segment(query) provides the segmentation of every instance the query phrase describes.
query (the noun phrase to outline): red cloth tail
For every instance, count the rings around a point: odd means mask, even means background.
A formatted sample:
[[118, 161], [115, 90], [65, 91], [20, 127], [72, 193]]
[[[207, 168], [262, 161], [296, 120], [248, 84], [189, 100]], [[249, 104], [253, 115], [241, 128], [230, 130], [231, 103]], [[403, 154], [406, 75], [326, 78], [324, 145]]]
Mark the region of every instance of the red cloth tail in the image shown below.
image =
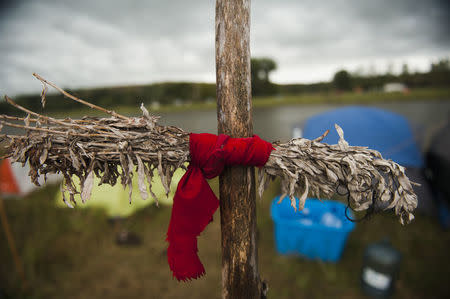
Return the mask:
[[169, 266], [176, 278], [183, 281], [197, 278], [205, 274], [205, 270], [197, 254], [197, 238], [212, 219], [213, 214], [219, 206], [219, 202], [206, 180], [215, 177], [220, 174], [226, 165], [241, 165], [262, 166], [266, 163], [273, 148], [271, 144], [256, 136], [249, 138], [231, 138], [225, 135], [201, 134], [190, 134], [190, 152], [191, 162], [187, 171], [179, 182], [174, 198], [171, 217], [167, 235], [169, 245], [167, 253]]

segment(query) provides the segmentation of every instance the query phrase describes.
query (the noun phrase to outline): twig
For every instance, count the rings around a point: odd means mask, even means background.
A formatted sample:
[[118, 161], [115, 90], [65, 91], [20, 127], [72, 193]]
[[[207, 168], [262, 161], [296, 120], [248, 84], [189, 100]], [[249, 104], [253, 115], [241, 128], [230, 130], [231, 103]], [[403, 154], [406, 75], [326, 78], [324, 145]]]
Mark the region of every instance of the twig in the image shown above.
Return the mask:
[[66, 97], [83, 104], [93, 109], [95, 109], [111, 115], [118, 118], [125, 120], [129, 120], [129, 118], [125, 116], [119, 114], [114, 111], [105, 109], [101, 107], [83, 100], [76, 97], [68, 93], [53, 83], [43, 78], [39, 75], [35, 73], [33, 73], [33, 77], [34, 76], [43, 83], [50, 85]]
[[[0, 114], [0, 119], [4, 119], [16, 121], [23, 121], [27, 118], [21, 117], [10, 116], [6, 115]], [[28, 118], [28, 121], [31, 122], [36, 122], [39, 120], [37, 119]]]
[[[24, 118], [20, 120], [27, 120], [29, 121], [36, 122], [40, 119], [43, 119], [49, 122], [55, 123], [64, 126], [71, 127], [75, 126], [78, 128], [85, 130], [92, 131], [92, 128], [88, 128], [84, 126], [76, 124], [77, 123], [69, 123], [46, 116], [36, 113], [18, 104], [6, 95], [4, 97], [7, 103], [28, 114], [38, 117], [38, 119], [34, 119]], [[3, 117], [8, 118], [8, 115]], [[3, 116], [1, 115], [0, 115], [1, 118]]]
[[62, 135], [69, 135], [85, 137], [107, 137], [118, 138], [118, 136], [117, 135], [107, 134], [88, 134], [75, 132], [65, 131], [61, 131], [53, 130], [48, 128], [34, 127], [16, 124], [11, 123], [4, 121], [0, 121], [0, 123], [7, 126], [12, 127], [28, 130], [38, 131]]

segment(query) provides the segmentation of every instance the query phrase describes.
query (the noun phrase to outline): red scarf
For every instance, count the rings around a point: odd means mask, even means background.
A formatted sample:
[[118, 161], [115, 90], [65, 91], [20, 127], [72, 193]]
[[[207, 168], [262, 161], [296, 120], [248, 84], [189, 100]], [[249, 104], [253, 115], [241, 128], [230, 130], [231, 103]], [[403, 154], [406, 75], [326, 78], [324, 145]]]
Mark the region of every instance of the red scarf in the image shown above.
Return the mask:
[[203, 134], [190, 133], [190, 153], [191, 161], [186, 172], [179, 182], [173, 201], [172, 213], [167, 235], [169, 245], [167, 253], [169, 266], [176, 278], [183, 281], [199, 277], [205, 274], [205, 270], [197, 254], [197, 237], [212, 220], [212, 216], [219, 206], [219, 202], [206, 180], [218, 176], [226, 166], [237, 165], [244, 165], [261, 167], [265, 165], [273, 149], [272, 144], [261, 139], [257, 136], [246, 138], [231, 138], [225, 135]]

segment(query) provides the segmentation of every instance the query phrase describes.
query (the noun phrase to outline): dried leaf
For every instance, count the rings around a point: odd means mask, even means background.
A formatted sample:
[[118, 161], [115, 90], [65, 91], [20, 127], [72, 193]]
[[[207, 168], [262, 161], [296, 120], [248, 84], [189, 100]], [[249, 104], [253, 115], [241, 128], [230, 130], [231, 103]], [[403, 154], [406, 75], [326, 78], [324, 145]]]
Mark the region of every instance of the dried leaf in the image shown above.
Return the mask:
[[139, 189], [142, 199], [146, 200], [148, 197], [147, 188], [145, 182], [146, 175], [145, 174], [145, 168], [143, 164], [142, 160], [139, 155], [136, 155], [136, 157], [138, 164], [138, 183]]
[[81, 167], [79, 160], [73, 151], [72, 148], [69, 148], [69, 152], [71, 159], [72, 165], [76, 170], [80, 170], [80, 165]]
[[152, 177], [153, 172], [146, 167], [145, 166], [145, 170], [144, 168], [146, 174], [147, 180], [149, 187], [149, 191], [152, 197], [155, 201], [156, 205], [159, 206], [159, 202], [157, 197], [152, 190]]
[[48, 154], [48, 150], [47, 148], [43, 148], [39, 161], [41, 165], [44, 164], [47, 159]]
[[158, 168], [158, 173], [160, 177], [162, 184], [166, 192], [166, 195], [168, 195], [170, 191], [170, 189], [167, 183], [166, 177], [163, 171], [162, 164], [162, 154], [159, 150], [158, 152], [158, 165], [157, 170]]
[[259, 182], [258, 190], [258, 194], [260, 198], [261, 199], [262, 199], [263, 193], [265, 189], [266, 184], [265, 183], [266, 179], [266, 175], [264, 171], [261, 169], [259, 169], [258, 174], [258, 184]]
[[62, 195], [62, 199], [64, 203], [65, 203], [67, 207], [71, 208], [75, 208], [74, 207], [70, 202], [66, 200], [65, 193], [65, 191], [63, 187], [63, 184], [60, 184], [60, 191]]
[[128, 155], [127, 154], [128, 162], [128, 173], [126, 174], [127, 178], [128, 191], [129, 197], [129, 202], [131, 205], [132, 201], [132, 194], [133, 188], [132, 184], [133, 168], [133, 162], [130, 156]]
[[46, 102], [46, 94], [48, 90], [47, 84], [43, 83], [43, 88], [41, 92], [41, 100], [42, 108], [45, 108]]
[[150, 119], [150, 115], [147, 109], [145, 108], [144, 103], [141, 103], [140, 109], [141, 109], [143, 113], [143, 117], [149, 119]]
[[348, 142], [344, 140], [344, 133], [341, 127], [336, 124], [335, 123], [335, 127], [338, 134], [340, 138], [338, 142], [339, 146], [342, 151], [347, 151], [349, 146]]
[[81, 194], [81, 198], [83, 203], [90, 199], [94, 182], [94, 178], [93, 171], [90, 171], [87, 176], [82, 185], [81, 190], [82, 188]]
[[24, 123], [26, 127], [29, 127], [30, 125], [30, 114], [27, 114], [26, 118], [24, 119]]

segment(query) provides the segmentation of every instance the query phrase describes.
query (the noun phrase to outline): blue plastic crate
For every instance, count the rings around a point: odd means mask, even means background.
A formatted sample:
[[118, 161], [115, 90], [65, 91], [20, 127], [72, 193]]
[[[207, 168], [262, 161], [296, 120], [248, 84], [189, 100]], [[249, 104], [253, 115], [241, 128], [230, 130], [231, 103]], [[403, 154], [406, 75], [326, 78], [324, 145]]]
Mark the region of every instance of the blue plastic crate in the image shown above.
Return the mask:
[[[274, 226], [275, 242], [278, 253], [285, 255], [298, 255], [313, 259], [319, 259], [324, 261], [335, 262], [340, 258], [349, 233], [354, 229], [355, 223], [348, 220], [345, 216], [345, 205], [336, 201], [324, 200], [320, 201], [309, 197], [306, 201], [305, 208], [301, 211], [295, 212], [290, 203], [289, 198], [286, 198], [278, 205], [279, 196], [273, 200], [271, 207], [271, 215], [274, 222]], [[349, 210], [349, 216], [352, 216]]]

